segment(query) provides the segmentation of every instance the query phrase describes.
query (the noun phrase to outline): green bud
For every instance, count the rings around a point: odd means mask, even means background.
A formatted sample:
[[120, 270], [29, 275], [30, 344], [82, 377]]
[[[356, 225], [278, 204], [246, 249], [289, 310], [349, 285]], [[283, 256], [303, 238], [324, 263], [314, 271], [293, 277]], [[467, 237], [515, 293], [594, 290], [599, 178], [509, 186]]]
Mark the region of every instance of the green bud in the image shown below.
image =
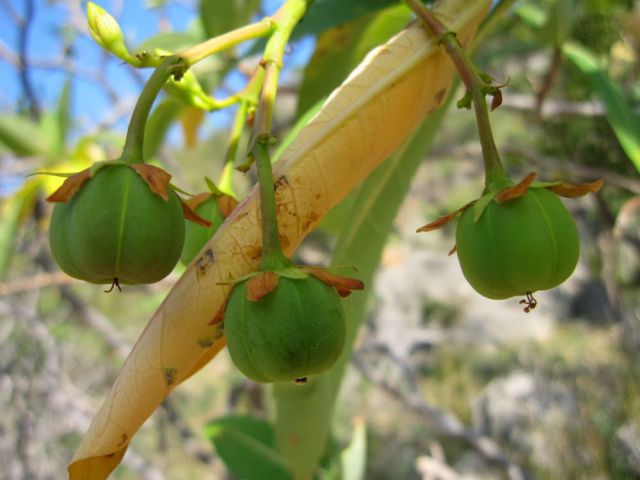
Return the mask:
[[87, 14], [89, 31], [92, 37], [101, 47], [126, 61], [132, 58], [124, 42], [122, 32], [115, 18], [99, 6], [90, 1], [87, 4]]

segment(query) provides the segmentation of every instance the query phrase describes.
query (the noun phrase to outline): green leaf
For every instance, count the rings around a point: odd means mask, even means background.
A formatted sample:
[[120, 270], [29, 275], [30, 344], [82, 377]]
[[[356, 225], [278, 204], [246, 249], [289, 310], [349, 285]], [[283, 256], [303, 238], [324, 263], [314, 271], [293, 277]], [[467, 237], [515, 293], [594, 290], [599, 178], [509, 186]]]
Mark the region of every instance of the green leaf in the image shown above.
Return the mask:
[[582, 47], [569, 41], [563, 47], [563, 51], [566, 57], [574, 63], [588, 78], [592, 88], [605, 104], [607, 120], [614, 132], [622, 148], [640, 173], [640, 117], [634, 113], [621, 93], [620, 88], [608, 75], [605, 69], [600, 66], [595, 56]]
[[368, 14], [397, 3], [397, 0], [367, 0], [366, 2], [361, 0], [317, 0], [306, 15], [300, 25], [295, 30], [292, 38], [298, 38], [305, 35], [316, 35], [323, 32], [328, 29], [341, 25], [354, 20], [364, 15]]
[[285, 460], [274, 448], [274, 436], [273, 427], [268, 422], [249, 416], [225, 416], [207, 424], [204, 430], [204, 434], [214, 445], [218, 454], [232, 474], [239, 478], [247, 480], [261, 480], [265, 479], [280, 480], [291, 480], [292, 477], [286, 465]]
[[144, 147], [143, 157], [146, 161], [155, 157], [164, 141], [167, 133], [173, 122], [177, 119], [184, 108], [184, 104], [178, 100], [166, 99], [157, 106], [150, 115], [145, 128]]
[[23, 217], [26, 211], [34, 204], [36, 195], [39, 187], [39, 182], [31, 181], [26, 183], [22, 189], [10, 198], [6, 199], [1, 206], [0, 211], [0, 281], [4, 281], [6, 277], [14, 253], [16, 236], [20, 221]]
[[59, 98], [56, 110], [57, 129], [56, 142], [56, 149], [58, 154], [63, 154], [66, 148], [66, 144], [71, 124], [71, 103], [72, 83], [72, 79], [70, 76], [65, 82]]
[[357, 417], [354, 422], [354, 428], [350, 444], [342, 451], [340, 456], [342, 471], [342, 480], [362, 480], [365, 478], [367, 449], [366, 434], [366, 425], [363, 417]]
[[0, 116], [0, 142], [18, 156], [45, 155], [52, 153], [52, 148], [47, 137], [39, 124], [25, 117], [16, 115], [6, 114]]
[[213, 37], [221, 34], [248, 23], [254, 13], [256, 13], [260, 5], [260, 0], [227, 0], [223, 1], [215, 0], [201, 0], [200, 5], [200, 17], [205, 34], [209, 37]]

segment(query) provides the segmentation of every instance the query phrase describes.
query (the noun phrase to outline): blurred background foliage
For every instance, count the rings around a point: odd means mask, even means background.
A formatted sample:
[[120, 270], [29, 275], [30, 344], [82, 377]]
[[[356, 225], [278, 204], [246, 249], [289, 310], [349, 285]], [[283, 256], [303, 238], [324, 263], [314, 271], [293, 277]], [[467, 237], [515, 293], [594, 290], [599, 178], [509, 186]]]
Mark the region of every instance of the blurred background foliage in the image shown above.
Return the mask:
[[[640, 68], [640, 3], [633, 0], [519, 0], [498, 3], [502, 13], [484, 31], [475, 56], [480, 67], [506, 86], [503, 105], [492, 115], [497, 141], [510, 172], [516, 179], [535, 169], [544, 179], [605, 180], [603, 192], [567, 203], [579, 225], [582, 241], [581, 261], [575, 275], [561, 288], [539, 294], [540, 308], [526, 316], [515, 301], [493, 302], [478, 297], [464, 281], [455, 258], [446, 257], [453, 241], [453, 230], [417, 235], [415, 228], [477, 196], [483, 187], [480, 156], [472, 113], [450, 109], [431, 123], [382, 169], [403, 165], [397, 181], [384, 184], [378, 171], [334, 211], [298, 251], [299, 262], [327, 263], [336, 244], [335, 258], [374, 275], [366, 302], [348, 307], [365, 318], [338, 397], [335, 427], [317, 479], [590, 478], [640, 478]], [[8, 0], [1, 3], [0, 66], [3, 85], [0, 118], [0, 462], [6, 479], [59, 478], [136, 337], [184, 266], [155, 286], [128, 287], [119, 295], [67, 278], [54, 265], [46, 242], [50, 206], [43, 200], [61, 181], [51, 176], [27, 176], [35, 171], [72, 172], [119, 154], [127, 119], [148, 71], [136, 70], [100, 51], [89, 39], [81, 3], [74, 1]], [[233, 367], [225, 353], [173, 393], [140, 432], [113, 478], [289, 478], [274, 452], [271, 389], [247, 381]], [[297, 31], [289, 53], [277, 104], [276, 125], [282, 139], [340, 83], [368, 52], [412, 20], [407, 9], [390, 0], [318, 0]], [[275, 11], [279, 2], [254, 0], [113, 2], [102, 5], [122, 22], [129, 46], [136, 52], [158, 48], [175, 51]], [[228, 142], [230, 112], [203, 113], [169, 91], [155, 106], [147, 131], [145, 157], [171, 171], [175, 183], [191, 193], [204, 190], [204, 175], [218, 177]], [[249, 45], [205, 61], [194, 70], [205, 91], [223, 94], [238, 90], [256, 62], [257, 47]], [[356, 246], [338, 240], [351, 222], [373, 225], [371, 232], [361, 229]], [[371, 185], [387, 187], [369, 211], [362, 211], [362, 198], [370, 199]], [[246, 192], [254, 177], [236, 174], [236, 192]]]

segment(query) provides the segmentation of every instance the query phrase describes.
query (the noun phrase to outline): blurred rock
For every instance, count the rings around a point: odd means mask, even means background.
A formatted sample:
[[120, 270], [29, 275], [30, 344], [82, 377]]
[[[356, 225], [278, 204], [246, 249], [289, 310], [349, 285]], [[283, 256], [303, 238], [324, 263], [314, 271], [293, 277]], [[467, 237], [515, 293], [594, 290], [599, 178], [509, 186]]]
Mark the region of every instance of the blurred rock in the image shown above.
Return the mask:
[[635, 423], [629, 422], [618, 429], [615, 436], [617, 441], [618, 448], [621, 454], [626, 461], [628, 467], [630, 467], [634, 473], [640, 475], [640, 427]]
[[537, 375], [521, 372], [514, 372], [505, 377], [492, 381], [472, 403], [472, 418], [474, 428], [480, 433], [494, 438], [505, 447], [522, 456], [543, 469], [553, 472], [563, 472], [563, 464], [570, 458], [579, 463], [579, 459], [575, 458], [576, 452], [571, 451], [571, 433], [579, 413], [579, 407], [573, 392], [567, 387], [561, 384], [549, 381]]

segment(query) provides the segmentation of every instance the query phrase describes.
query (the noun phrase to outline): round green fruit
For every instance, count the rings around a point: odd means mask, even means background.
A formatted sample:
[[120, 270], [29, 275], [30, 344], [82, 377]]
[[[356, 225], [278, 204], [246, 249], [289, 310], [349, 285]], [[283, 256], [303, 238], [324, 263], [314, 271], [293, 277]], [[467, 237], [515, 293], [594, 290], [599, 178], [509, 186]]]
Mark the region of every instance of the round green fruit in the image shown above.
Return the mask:
[[229, 352], [234, 363], [248, 377], [258, 382], [293, 381], [323, 372], [332, 367], [343, 350], [345, 341], [345, 322], [340, 299], [335, 290], [312, 276], [302, 279], [293, 279], [281, 277], [275, 289], [256, 302], [247, 300], [246, 281], [234, 287], [225, 312], [224, 326]]
[[575, 223], [564, 205], [554, 193], [542, 188], [532, 188], [523, 196], [501, 204], [491, 201], [478, 220], [474, 222], [474, 208], [469, 208], [464, 211], [458, 223], [456, 234], [457, 255], [464, 275], [474, 289], [482, 295], [491, 299], [502, 299], [553, 288], [568, 278], [575, 268], [579, 255], [579, 237]]
[[215, 196], [211, 196], [195, 209], [195, 213], [200, 217], [211, 222], [210, 226], [206, 227], [191, 221], [185, 221], [185, 240], [183, 249], [180, 260], [185, 265], [189, 264], [205, 244], [209, 240], [224, 221], [224, 217], [218, 204], [218, 200]]
[[184, 241], [184, 222], [181, 204], [174, 192], [170, 191], [167, 201], [152, 191], [140, 175], [125, 164], [101, 167], [68, 201], [55, 204], [50, 226], [49, 238], [51, 250], [55, 259], [63, 271], [73, 277], [97, 284], [135, 284], [152, 283], [160, 280], [170, 273], [178, 261]]

